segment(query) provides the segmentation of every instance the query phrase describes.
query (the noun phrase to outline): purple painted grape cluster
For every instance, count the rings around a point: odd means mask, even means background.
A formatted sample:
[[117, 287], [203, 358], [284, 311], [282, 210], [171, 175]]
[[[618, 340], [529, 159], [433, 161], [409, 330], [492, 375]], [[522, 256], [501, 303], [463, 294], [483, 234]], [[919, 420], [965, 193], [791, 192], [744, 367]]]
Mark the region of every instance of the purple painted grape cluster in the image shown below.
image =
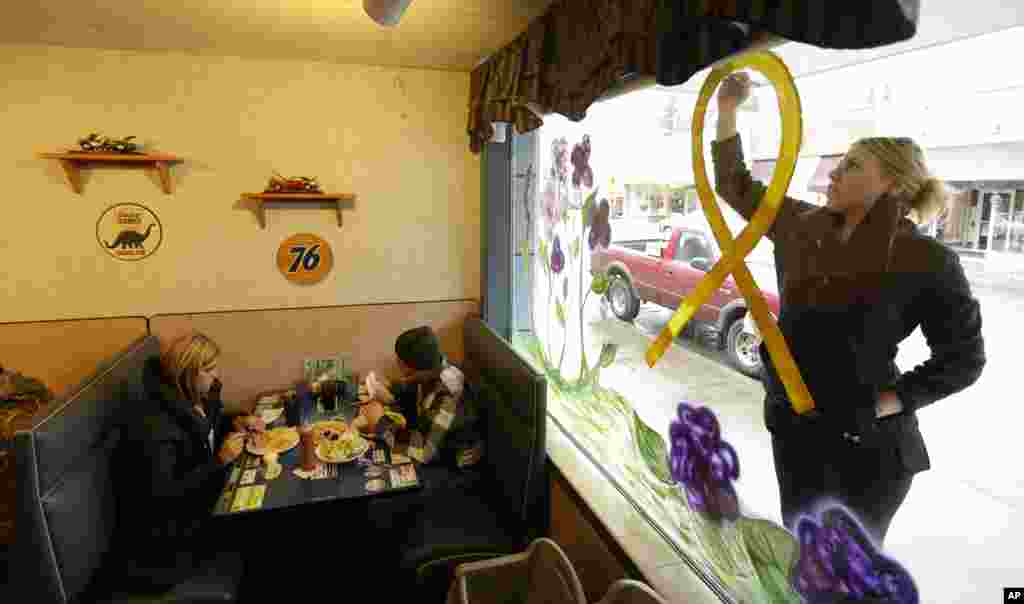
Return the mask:
[[832, 604], [836, 602], [873, 602], [889, 604], [917, 604], [919, 600], [917, 590], [909, 574], [900, 564], [878, 552], [863, 528], [845, 508], [836, 505], [824, 512], [820, 523], [810, 516], [802, 516], [797, 524], [796, 535], [800, 544], [800, 557], [792, 576], [793, 588], [805, 598], [808, 604]]
[[570, 160], [573, 166], [572, 181], [574, 187], [579, 188], [583, 185], [587, 188], [593, 188], [593, 171], [589, 163], [591, 152], [591, 145], [589, 135], [584, 135], [581, 143], [573, 146]]
[[738, 457], [733, 447], [721, 439], [719, 423], [713, 412], [706, 407], [696, 407], [683, 401], [678, 408], [678, 420], [671, 421], [670, 430], [671, 449], [670, 454], [670, 469], [672, 476], [684, 486], [690, 506], [696, 510], [710, 515], [714, 518], [735, 520], [739, 515], [738, 499], [732, 482], [738, 479], [739, 473]]

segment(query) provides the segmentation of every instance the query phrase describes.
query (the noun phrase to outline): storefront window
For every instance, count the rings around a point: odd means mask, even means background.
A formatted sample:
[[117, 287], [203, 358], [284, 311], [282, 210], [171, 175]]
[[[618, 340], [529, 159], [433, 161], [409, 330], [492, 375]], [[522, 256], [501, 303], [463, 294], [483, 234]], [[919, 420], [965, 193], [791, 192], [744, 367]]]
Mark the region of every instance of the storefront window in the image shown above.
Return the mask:
[[[793, 570], [803, 551], [795, 535], [783, 527], [770, 435], [764, 425], [763, 388], [759, 381], [758, 338], [744, 322], [746, 303], [733, 282], [723, 284], [652, 370], [643, 356], [682, 302], [724, 253], [706, 224], [694, 187], [688, 138], [667, 134], [657, 119], [636, 119], [650, 105], [642, 95], [665, 93], [655, 88], [593, 105], [582, 123], [546, 115], [530, 156], [533, 178], [530, 201], [526, 252], [516, 300], [529, 299], [529, 328], [518, 331], [513, 344], [548, 377], [550, 420], [601, 468], [641, 517], [664, 533], [679, 557], [692, 560], [708, 579], [736, 602], [799, 602]], [[927, 226], [932, 234], [958, 251], [982, 310], [988, 364], [979, 382], [917, 413], [933, 470], [918, 476], [886, 539], [885, 555], [903, 565], [920, 589], [921, 601], [973, 601], [976, 585], [1012, 585], [1015, 572], [1007, 557], [1024, 537], [1024, 522], [1011, 506], [1024, 505], [1024, 473], [1011, 465], [1017, 418], [1012, 406], [998, 406], [1012, 377], [1016, 343], [1010, 328], [1020, 299], [979, 280], [975, 267], [987, 252], [1024, 252], [1024, 191], [963, 184], [947, 215]], [[680, 466], [690, 435], [702, 425], [715, 435], [699, 465], [718, 476], [710, 491]], [[822, 143], [820, 154], [800, 156], [788, 193], [794, 198], [815, 200], [814, 176], [823, 159], [845, 151]], [[771, 90], [759, 89], [761, 111], [740, 116], [743, 139], [769, 138], [778, 119]], [[771, 243], [764, 240], [746, 263], [760, 289], [777, 304], [778, 287]], [[901, 343], [896, 363], [905, 373], [927, 360], [932, 353], [920, 329]], [[734, 237], [746, 222], [720, 203]], [[767, 149], [746, 154], [747, 162], [776, 160]], [[993, 555], [980, 545], [980, 533], [1006, 553]], [[706, 126], [705, 159], [709, 169], [713, 121]], [[938, 551], [958, 551], [958, 573], [950, 573], [948, 556]], [[696, 97], [674, 106], [683, 115], [691, 115]], [[849, 138], [842, 131], [818, 133], [823, 141]], [[852, 67], [843, 77], [851, 84], [862, 76]], [[819, 112], [828, 110], [827, 96], [815, 100]], [[526, 165], [513, 165], [513, 174], [527, 173]], [[828, 119], [819, 118], [818, 130], [827, 129]], [[965, 415], [965, 409], [986, 409], [984, 413]], [[675, 145], [666, 159], [665, 141]], [[997, 449], [998, 460], [985, 453]]]

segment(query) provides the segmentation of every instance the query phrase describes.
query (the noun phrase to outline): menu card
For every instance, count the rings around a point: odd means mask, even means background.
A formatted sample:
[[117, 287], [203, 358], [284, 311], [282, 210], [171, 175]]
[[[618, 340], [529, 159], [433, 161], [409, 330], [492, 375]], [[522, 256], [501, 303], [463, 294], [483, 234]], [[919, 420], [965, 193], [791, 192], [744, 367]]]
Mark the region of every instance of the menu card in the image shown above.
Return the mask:
[[320, 380], [334, 380], [349, 381], [352, 374], [348, 355], [340, 354], [330, 358], [313, 358], [304, 360], [304, 375], [306, 383], [310, 383]]

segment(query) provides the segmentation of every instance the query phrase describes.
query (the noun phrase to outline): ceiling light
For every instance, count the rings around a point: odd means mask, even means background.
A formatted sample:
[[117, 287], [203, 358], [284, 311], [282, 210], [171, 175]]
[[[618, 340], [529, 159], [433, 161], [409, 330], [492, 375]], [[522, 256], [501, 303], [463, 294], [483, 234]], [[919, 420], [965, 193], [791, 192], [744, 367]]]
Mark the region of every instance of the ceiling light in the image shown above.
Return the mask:
[[364, 10], [371, 19], [383, 26], [393, 26], [397, 25], [403, 14], [410, 4], [411, 0], [363, 0]]

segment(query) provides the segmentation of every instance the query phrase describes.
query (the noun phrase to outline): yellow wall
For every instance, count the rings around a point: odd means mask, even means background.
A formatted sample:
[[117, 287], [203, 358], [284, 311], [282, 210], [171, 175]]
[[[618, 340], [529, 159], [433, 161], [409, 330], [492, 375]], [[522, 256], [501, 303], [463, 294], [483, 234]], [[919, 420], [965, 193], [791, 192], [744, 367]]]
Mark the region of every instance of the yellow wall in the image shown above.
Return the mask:
[[[3, 191], [0, 215], [0, 283], [4, 293], [0, 321], [11, 321], [233, 309], [371, 303], [480, 297], [480, 167], [467, 145], [464, 120], [469, 76], [465, 73], [282, 61], [7, 45], [0, 48], [0, 77], [4, 90], [0, 120]], [[155, 174], [143, 169], [86, 169], [83, 196], [71, 192], [56, 161], [34, 159], [34, 152], [68, 148], [91, 130], [118, 137], [133, 134], [156, 150], [178, 154], [187, 160], [173, 169], [176, 189], [172, 196], [159, 191]], [[285, 175], [316, 175], [327, 191], [354, 192], [359, 196], [340, 230], [332, 208], [268, 209], [268, 230], [261, 230], [256, 217], [239, 198], [241, 192], [260, 191], [273, 169]], [[141, 203], [156, 212], [164, 228], [164, 240], [155, 254], [140, 262], [121, 262], [107, 255], [96, 242], [96, 221], [108, 206], [125, 202]], [[336, 261], [332, 272], [320, 285], [290, 285], [277, 270], [274, 258], [280, 241], [297, 232], [314, 232], [331, 243]]]

